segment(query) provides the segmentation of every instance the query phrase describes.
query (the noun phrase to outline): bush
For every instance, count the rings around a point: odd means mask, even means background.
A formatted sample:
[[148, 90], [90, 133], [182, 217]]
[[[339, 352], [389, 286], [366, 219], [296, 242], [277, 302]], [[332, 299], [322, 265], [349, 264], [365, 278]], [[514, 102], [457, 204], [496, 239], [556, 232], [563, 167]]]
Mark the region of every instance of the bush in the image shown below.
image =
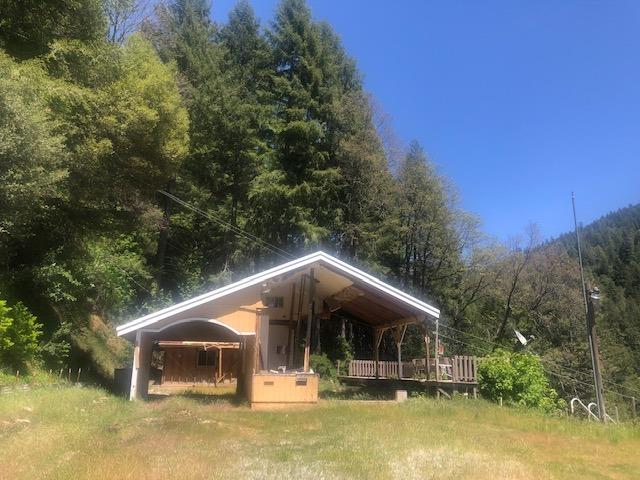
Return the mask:
[[13, 387], [27, 384], [34, 387], [38, 386], [64, 385], [69, 383], [66, 376], [59, 377], [58, 375], [50, 373], [40, 369], [34, 368], [26, 374], [20, 373], [20, 376], [16, 376], [14, 371], [7, 373], [0, 370], [0, 387]]
[[70, 353], [71, 347], [70, 337], [71, 333], [71, 324], [67, 322], [62, 322], [56, 331], [52, 334], [50, 339], [40, 347], [40, 353], [45, 365], [58, 369], [66, 365]]
[[39, 348], [38, 341], [42, 333], [42, 325], [38, 323], [36, 317], [31, 314], [23, 304], [19, 302], [12, 307], [8, 307], [5, 301], [0, 301], [0, 364], [5, 367], [9, 367], [13, 370], [18, 369], [24, 369], [31, 364], [34, 360]]
[[328, 379], [334, 379], [338, 376], [335, 368], [333, 364], [329, 359], [326, 354], [317, 355], [310, 355], [309, 361], [310, 365], [314, 372], [319, 374], [321, 378]]
[[563, 410], [566, 406], [564, 400], [559, 399], [556, 391], [550, 387], [539, 357], [533, 354], [510, 352], [502, 349], [498, 349], [481, 361], [478, 370], [478, 379], [480, 392], [487, 398], [496, 401], [501, 397], [506, 404], [536, 408], [549, 412]]

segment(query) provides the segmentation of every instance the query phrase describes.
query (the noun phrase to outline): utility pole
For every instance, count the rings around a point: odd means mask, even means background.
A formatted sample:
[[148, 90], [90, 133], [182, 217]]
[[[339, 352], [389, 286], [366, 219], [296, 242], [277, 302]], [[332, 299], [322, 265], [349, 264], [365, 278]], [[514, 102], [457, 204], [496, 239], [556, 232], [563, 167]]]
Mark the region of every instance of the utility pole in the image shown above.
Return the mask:
[[599, 292], [597, 288], [587, 290], [587, 327], [593, 366], [594, 378], [596, 390], [596, 398], [598, 405], [598, 410], [600, 421], [607, 422], [604, 395], [604, 391], [600, 367], [600, 363], [598, 339], [596, 330], [594, 300], [599, 300]]
[[439, 349], [440, 345], [439, 334], [439, 318], [436, 319], [435, 342], [435, 351], [434, 355], [435, 361], [435, 370], [436, 382], [440, 382], [439, 356]]
[[596, 394], [596, 402], [598, 406], [598, 414], [600, 421], [606, 422], [606, 413], [604, 397], [604, 391], [601, 377], [598, 342], [595, 323], [595, 310], [593, 300], [599, 300], [599, 293], [598, 289], [588, 290], [585, 282], [579, 231], [577, 221], [575, 202], [575, 196], [572, 191], [572, 202], [574, 221], [574, 225], [578, 251], [581, 279], [587, 326], [587, 331], [590, 349]]

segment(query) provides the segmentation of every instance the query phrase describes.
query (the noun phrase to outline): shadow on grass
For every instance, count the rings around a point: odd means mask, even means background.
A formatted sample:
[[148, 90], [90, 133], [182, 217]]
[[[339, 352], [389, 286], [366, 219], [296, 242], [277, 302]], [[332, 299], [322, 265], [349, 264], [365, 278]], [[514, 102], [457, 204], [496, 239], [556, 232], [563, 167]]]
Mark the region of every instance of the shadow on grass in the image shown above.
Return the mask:
[[394, 398], [389, 392], [383, 391], [374, 391], [370, 389], [357, 387], [347, 387], [334, 390], [326, 390], [319, 392], [319, 396], [321, 399], [332, 400], [390, 400]]
[[170, 398], [185, 398], [203, 405], [223, 405], [238, 406], [247, 405], [247, 400], [236, 392], [214, 393], [191, 391], [186, 391], [167, 394], [148, 394], [148, 400], [152, 402], [163, 402]]
[[426, 387], [417, 382], [416, 383], [389, 379], [369, 379], [365, 380], [353, 379], [342, 379], [338, 382], [322, 382], [318, 397], [324, 399], [351, 400], [394, 400], [396, 390], [406, 390], [410, 396], [427, 395]]

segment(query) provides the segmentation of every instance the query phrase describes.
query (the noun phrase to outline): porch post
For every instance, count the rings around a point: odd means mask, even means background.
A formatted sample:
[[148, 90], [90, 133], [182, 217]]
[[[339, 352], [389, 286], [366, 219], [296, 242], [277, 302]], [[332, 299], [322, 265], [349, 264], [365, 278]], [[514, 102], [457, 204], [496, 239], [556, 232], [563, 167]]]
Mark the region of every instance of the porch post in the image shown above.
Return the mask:
[[379, 377], [379, 348], [384, 330], [378, 329], [374, 329], [374, 347], [375, 369], [375, 378], [378, 379]]
[[292, 345], [294, 340], [293, 338], [295, 330], [293, 325], [294, 307], [296, 286], [293, 282], [292, 287], [290, 304], [289, 323], [289, 327], [287, 337], [286, 357], [287, 357], [286, 365], [287, 369], [292, 368], [293, 364], [293, 352]]
[[243, 335], [240, 340], [240, 373], [236, 381], [236, 386], [237, 384], [236, 390], [237, 394], [242, 395], [244, 392], [244, 386], [246, 371], [246, 359], [245, 357], [246, 353], [245, 351], [246, 347], [245, 338]]
[[309, 309], [308, 313], [306, 333], [304, 353], [303, 370], [307, 373], [309, 370], [309, 360], [311, 337], [311, 330], [314, 317], [314, 302], [315, 286], [314, 269], [311, 267], [309, 277]]
[[134, 355], [132, 369], [132, 374], [129, 399], [133, 400], [147, 397], [152, 346], [150, 337], [145, 335], [139, 329], [136, 333], [136, 337], [134, 349]]
[[129, 400], [135, 400], [137, 397], [138, 366], [139, 364], [141, 331], [137, 330], [136, 334], [134, 348], [132, 367], [132, 371], [130, 385], [130, 391]]
[[401, 379], [403, 378], [403, 373], [401, 353], [401, 346], [407, 327], [406, 325], [394, 328], [394, 335], [396, 343], [397, 348], [398, 368], [398, 378]]
[[428, 381], [430, 378], [430, 351], [429, 353], [430, 345], [430, 339], [428, 334], [428, 330], [425, 330], [425, 334], [424, 338], [425, 342], [425, 371], [427, 379]]

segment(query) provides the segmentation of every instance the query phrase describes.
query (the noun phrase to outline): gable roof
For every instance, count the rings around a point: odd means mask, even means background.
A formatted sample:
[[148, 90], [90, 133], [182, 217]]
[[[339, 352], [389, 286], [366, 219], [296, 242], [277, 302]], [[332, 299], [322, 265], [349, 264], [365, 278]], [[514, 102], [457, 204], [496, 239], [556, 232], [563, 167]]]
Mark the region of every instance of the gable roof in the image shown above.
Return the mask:
[[317, 262], [324, 262], [340, 272], [357, 279], [365, 284], [390, 296], [434, 318], [439, 318], [440, 311], [436, 308], [392, 286], [385, 283], [373, 276], [321, 251], [314, 253], [272, 268], [245, 278], [239, 281], [155, 312], [144, 316], [122, 325], [116, 328], [119, 337], [146, 327], [171, 316], [212, 301], [286, 273]]

